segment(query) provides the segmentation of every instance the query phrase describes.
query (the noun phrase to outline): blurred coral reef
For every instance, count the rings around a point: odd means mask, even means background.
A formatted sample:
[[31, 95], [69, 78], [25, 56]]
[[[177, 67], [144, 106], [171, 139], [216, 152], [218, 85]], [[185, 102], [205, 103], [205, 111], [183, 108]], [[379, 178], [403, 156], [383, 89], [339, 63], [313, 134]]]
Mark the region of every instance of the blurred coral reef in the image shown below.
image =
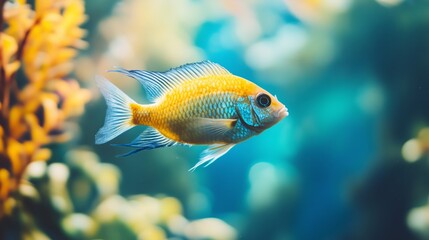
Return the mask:
[[[175, 198], [160, 195], [155, 197], [141, 194], [125, 198], [119, 195], [119, 182], [121, 178], [120, 171], [113, 165], [99, 162], [97, 155], [90, 151], [83, 149], [78, 149], [67, 152], [64, 163], [53, 163], [49, 165], [42, 161], [32, 162], [28, 167], [24, 175], [29, 183], [20, 185], [19, 192], [19, 201], [25, 211], [20, 211], [17, 219], [26, 219], [22, 224], [22, 239], [147, 239], [160, 240], [169, 238], [192, 239], [235, 239], [235, 230], [220, 220], [210, 218], [191, 221], [184, 217], [181, 203]], [[9, 232], [9, 237], [16, 232]]]
[[[425, 162], [424, 166], [425, 170], [429, 171], [429, 128], [426, 127], [419, 130], [416, 138], [413, 138], [404, 143], [402, 150], [402, 156], [404, 160], [410, 163], [413, 163], [417, 161], [421, 161]], [[427, 205], [423, 206], [416, 207], [410, 210], [407, 216], [407, 224], [409, 228], [423, 239], [429, 239], [429, 203], [425, 203]]]
[[73, 124], [69, 120], [81, 114], [85, 103], [89, 101], [90, 95], [88, 91], [80, 88], [78, 82], [68, 76], [71, 72], [73, 67], [72, 59], [77, 54], [77, 50], [86, 47], [86, 43], [80, 39], [85, 35], [85, 31], [79, 27], [85, 20], [83, 1], [41, 1], [36, 1], [34, 10], [24, 1], [6, 2], [2, 0], [2, 19], [7, 27], [3, 28], [0, 36], [1, 44], [0, 75], [1, 83], [0, 150], [0, 216], [12, 213], [10, 196], [19, 188], [24, 170], [31, 162], [46, 161], [51, 157], [51, 151], [45, 146], [49, 144], [67, 141], [70, 133], [68, 124]]

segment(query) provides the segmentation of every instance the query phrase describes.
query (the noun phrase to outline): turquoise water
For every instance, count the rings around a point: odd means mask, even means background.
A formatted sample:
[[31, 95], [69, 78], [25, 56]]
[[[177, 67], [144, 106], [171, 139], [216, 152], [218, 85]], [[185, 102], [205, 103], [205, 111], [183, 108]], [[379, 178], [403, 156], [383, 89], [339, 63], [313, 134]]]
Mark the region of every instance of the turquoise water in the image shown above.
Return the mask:
[[[304, 1], [309, 13], [293, 10], [298, 1], [292, 1], [287, 5], [280, 1], [221, 3], [214, 4], [219, 13], [212, 13], [206, 1], [182, 1], [208, 11], [197, 17], [191, 31], [187, 28], [175, 30], [182, 34], [189, 34], [191, 48], [196, 48], [200, 54], [196, 59], [178, 51], [178, 57], [190, 61], [206, 59], [220, 64], [234, 74], [249, 79], [276, 95], [288, 107], [290, 115], [278, 124], [260, 135], [238, 145], [209, 167], [189, 173], [185, 170], [197, 162], [198, 155], [204, 148], [177, 147], [144, 152], [126, 159], [114, 159], [107, 156], [116, 151], [106, 146], [95, 147], [104, 160], [118, 165], [123, 172], [122, 194], [161, 193], [176, 196], [184, 202], [186, 213], [190, 218], [219, 217], [238, 229], [241, 239], [376, 239], [379, 235], [386, 239], [412, 239], [416, 232], [406, 225], [406, 214], [419, 202], [423, 205], [429, 188], [425, 182], [420, 190], [411, 190], [420, 173], [413, 173], [414, 167], [402, 160], [401, 147], [404, 142], [416, 136], [418, 129], [428, 125], [428, 87], [427, 72], [429, 37], [423, 30], [429, 23], [425, 15], [429, 5], [421, 1], [405, 1], [394, 6], [386, 6], [373, 1], [352, 1], [340, 12], [328, 6], [312, 6]], [[148, 56], [145, 69], [162, 71], [173, 67], [166, 56]], [[408, 187], [396, 188], [393, 176], [414, 179]], [[399, 200], [400, 196], [409, 195], [411, 191], [417, 191], [411, 201]], [[136, 131], [120, 139], [127, 142]], [[161, 40], [164, 44], [175, 44], [176, 39], [168, 39], [172, 42]], [[163, 46], [156, 46], [159, 55], [163, 55]], [[192, 11], [183, 6], [176, 6], [182, 11]], [[101, 126], [101, 118], [97, 117], [95, 125]], [[388, 191], [398, 189], [395, 194]]]
[[[53, 154], [48, 165], [39, 165], [40, 174], [30, 175], [29, 179], [44, 201], [23, 198], [31, 208], [22, 210], [35, 218], [37, 228], [52, 239], [120, 239], [265, 239], [269, 240], [360, 239], [428, 239], [429, 221], [424, 217], [428, 214], [429, 172], [428, 162], [429, 150], [429, 2], [421, 0], [305, 1], [297, 0], [247, 1], [163, 0], [85, 1], [88, 20], [83, 26], [87, 31], [88, 48], [77, 56], [72, 77], [79, 80], [82, 87], [90, 90], [92, 98], [81, 118], [74, 119], [69, 127], [74, 135], [67, 143], [49, 145]], [[129, 149], [113, 147], [109, 143], [128, 143], [144, 130], [143, 125], [132, 129], [107, 144], [95, 145], [93, 136], [103, 124], [106, 106], [94, 82], [94, 75], [103, 75], [138, 102], [147, 103], [143, 88], [133, 79], [106, 72], [116, 66], [154, 71], [164, 71], [184, 64], [204, 60], [219, 63], [232, 73], [250, 80], [276, 96], [289, 109], [289, 116], [263, 133], [237, 145], [210, 166], [189, 172], [205, 147], [176, 146], [141, 152], [125, 158], [114, 157]], [[15, 217], [15, 221], [4, 221], [0, 229], [11, 229], [5, 236], [13, 240], [27, 223]], [[56, 178], [49, 175], [55, 170], [68, 172], [66, 184], [54, 185]], [[63, 201], [51, 200], [61, 195]]]

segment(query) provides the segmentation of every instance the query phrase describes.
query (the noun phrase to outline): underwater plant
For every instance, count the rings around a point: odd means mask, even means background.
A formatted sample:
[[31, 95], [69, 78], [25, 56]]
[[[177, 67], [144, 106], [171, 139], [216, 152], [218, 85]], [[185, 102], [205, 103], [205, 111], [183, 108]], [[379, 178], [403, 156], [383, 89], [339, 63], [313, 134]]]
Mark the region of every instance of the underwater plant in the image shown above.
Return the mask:
[[31, 5], [24, 0], [8, 1], [1, 0], [0, 5], [1, 12], [0, 19], [1, 32], [0, 37], [0, 217], [10, 214], [16, 202], [11, 197], [19, 188], [25, 168], [32, 162], [46, 161], [50, 158], [51, 152], [47, 145], [53, 143], [63, 142], [70, 138], [70, 132], [71, 124], [68, 120], [83, 113], [84, 104], [91, 98], [88, 90], [80, 88], [78, 82], [69, 76], [73, 68], [73, 59], [76, 55], [78, 50], [84, 48], [88, 45], [82, 39], [85, 35], [85, 30], [79, 27], [86, 19], [84, 11], [84, 4], [82, 0], [67, 0], [59, 1], [37, 0]]

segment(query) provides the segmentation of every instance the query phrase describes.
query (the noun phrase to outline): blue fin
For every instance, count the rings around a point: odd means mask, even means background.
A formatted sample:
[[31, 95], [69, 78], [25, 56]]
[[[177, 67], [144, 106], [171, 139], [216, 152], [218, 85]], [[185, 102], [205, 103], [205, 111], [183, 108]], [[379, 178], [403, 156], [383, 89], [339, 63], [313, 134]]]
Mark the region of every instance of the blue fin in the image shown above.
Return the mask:
[[132, 113], [130, 108], [130, 104], [135, 102], [129, 97], [114, 85], [102, 76], [96, 76], [96, 82], [106, 101], [107, 109], [104, 126], [96, 133], [95, 138], [95, 144], [102, 144], [111, 140], [134, 126], [131, 121]]
[[136, 148], [138, 149], [136, 149], [127, 153], [118, 156], [123, 157], [128, 156], [143, 150], [147, 150], [164, 147], [169, 147], [177, 144], [177, 142], [170, 139], [164, 136], [158, 131], [155, 129], [151, 127], [149, 127], [144, 131], [135, 139], [130, 143], [126, 144], [111, 144], [114, 146], [122, 146]]
[[160, 97], [170, 90], [184, 81], [195, 79], [207, 76], [232, 75], [227, 70], [218, 64], [206, 61], [196, 63], [186, 64], [176, 68], [171, 69], [166, 72], [156, 72], [140, 70], [127, 70], [122, 68], [118, 68], [110, 71], [122, 73], [139, 81], [143, 86], [147, 92], [148, 97], [150, 101], [156, 101], [156, 99]]
[[203, 164], [205, 164], [204, 168], [211, 164], [216, 160], [228, 152], [231, 148], [235, 146], [235, 144], [231, 143], [229, 144], [215, 144], [211, 145], [205, 150], [201, 153], [201, 156], [199, 162], [192, 167], [189, 171], [193, 171], [198, 167]]

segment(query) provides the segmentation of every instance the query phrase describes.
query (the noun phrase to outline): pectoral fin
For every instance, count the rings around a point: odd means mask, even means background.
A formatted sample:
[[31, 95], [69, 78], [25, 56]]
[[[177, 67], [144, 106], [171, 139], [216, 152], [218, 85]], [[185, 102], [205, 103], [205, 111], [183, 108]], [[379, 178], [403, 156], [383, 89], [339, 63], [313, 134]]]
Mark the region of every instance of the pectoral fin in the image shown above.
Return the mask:
[[234, 144], [212, 144], [214, 145], [210, 145], [207, 149], [202, 152], [200, 158], [199, 162], [188, 171], [193, 171], [198, 167], [203, 164], [205, 164], [204, 168], [205, 167], [206, 167], [225, 154], [233, 147], [236, 145]]
[[230, 130], [234, 127], [237, 121], [237, 119], [222, 119], [202, 118], [196, 118], [190, 121], [190, 125], [194, 126], [195, 131], [199, 132], [201, 135], [208, 136], [213, 139], [218, 139], [222, 137]]

